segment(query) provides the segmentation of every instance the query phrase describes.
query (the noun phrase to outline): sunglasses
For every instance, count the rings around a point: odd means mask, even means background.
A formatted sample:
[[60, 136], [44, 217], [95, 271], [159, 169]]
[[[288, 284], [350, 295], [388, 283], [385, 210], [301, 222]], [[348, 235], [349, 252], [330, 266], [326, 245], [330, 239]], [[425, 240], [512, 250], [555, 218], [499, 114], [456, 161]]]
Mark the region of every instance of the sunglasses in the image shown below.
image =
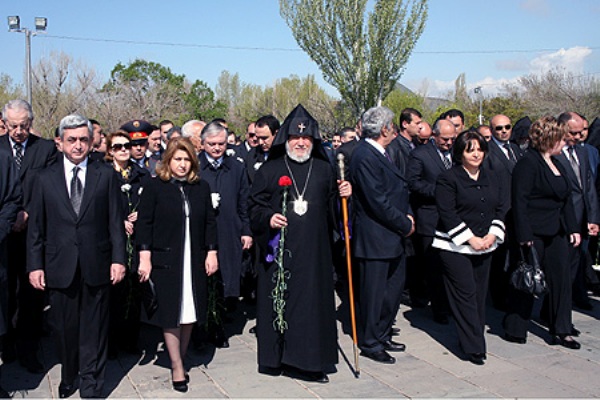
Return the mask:
[[114, 151], [119, 151], [123, 149], [130, 150], [132, 146], [130, 142], [122, 144], [121, 143], [112, 145], [111, 148]]
[[256, 136], [256, 134], [254, 133], [247, 133], [247, 136], [251, 138], [257, 137]]
[[506, 125], [498, 125], [493, 128], [497, 131], [502, 131], [503, 129], [507, 131], [511, 129], [512, 127], [511, 123]]

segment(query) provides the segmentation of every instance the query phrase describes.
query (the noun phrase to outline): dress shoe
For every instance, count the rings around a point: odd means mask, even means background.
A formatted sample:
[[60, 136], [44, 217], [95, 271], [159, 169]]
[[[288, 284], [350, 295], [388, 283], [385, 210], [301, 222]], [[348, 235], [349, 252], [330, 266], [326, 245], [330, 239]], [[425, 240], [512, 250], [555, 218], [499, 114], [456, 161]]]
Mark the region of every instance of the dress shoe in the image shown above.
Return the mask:
[[590, 311], [594, 309], [593, 305], [587, 300], [583, 301], [574, 302], [574, 304], [573, 304], [575, 307], [585, 311]]
[[282, 368], [280, 367], [271, 367], [263, 366], [259, 365], [258, 370], [259, 373], [272, 376], [280, 376], [282, 373]]
[[310, 382], [325, 383], [329, 383], [329, 378], [325, 373], [321, 372], [317, 372], [301, 370], [296, 368], [289, 367], [284, 369], [283, 374], [291, 378]]
[[560, 345], [567, 348], [571, 349], [576, 350], [580, 349], [581, 347], [580, 343], [573, 339], [572, 337], [568, 336], [558, 335], [554, 335], [552, 339], [552, 344], [556, 345]]
[[449, 320], [447, 315], [443, 314], [434, 314], [433, 319], [437, 324], [446, 325], [450, 324], [449, 323]]
[[74, 384], [67, 384], [63, 382], [62, 381], [59, 385], [58, 390], [59, 398], [67, 398], [74, 394], [76, 390], [76, 388]]
[[469, 354], [468, 355], [468, 361], [476, 365], [484, 365], [485, 363], [485, 357], [486, 359], [485, 353], [471, 353]]
[[510, 335], [511, 334], [505, 333], [503, 337], [503, 339], [509, 342], [514, 343], [521, 344], [525, 344], [527, 340], [525, 339], [527, 338], [522, 338]]
[[390, 340], [387, 341], [383, 343], [385, 351], [396, 352], [401, 352], [405, 351], [406, 347], [405, 344], [400, 343]]
[[19, 359], [19, 364], [23, 367], [29, 372], [33, 374], [39, 374], [45, 372], [43, 365], [42, 365], [34, 354], [31, 354], [26, 356]]
[[579, 330], [574, 327], [572, 327], [571, 331], [570, 336], [577, 337], [579, 337], [581, 333]]
[[386, 364], [394, 364], [396, 360], [388, 353], [384, 350], [379, 351], [370, 353], [364, 352], [364, 351], [360, 353], [360, 355], [371, 359], [377, 362], [383, 363]]

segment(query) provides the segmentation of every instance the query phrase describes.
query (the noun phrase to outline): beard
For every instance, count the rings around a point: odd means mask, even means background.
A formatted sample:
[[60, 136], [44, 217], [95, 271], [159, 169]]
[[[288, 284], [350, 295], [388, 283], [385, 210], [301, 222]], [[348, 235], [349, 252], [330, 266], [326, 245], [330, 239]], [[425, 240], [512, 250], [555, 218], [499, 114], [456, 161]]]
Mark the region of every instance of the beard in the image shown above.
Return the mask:
[[286, 153], [288, 157], [294, 161], [299, 163], [303, 163], [309, 160], [311, 156], [313, 146], [312, 142], [306, 149], [306, 150], [305, 154], [301, 155], [296, 154], [293, 149], [291, 149], [288, 142], [286, 140], [285, 145]]

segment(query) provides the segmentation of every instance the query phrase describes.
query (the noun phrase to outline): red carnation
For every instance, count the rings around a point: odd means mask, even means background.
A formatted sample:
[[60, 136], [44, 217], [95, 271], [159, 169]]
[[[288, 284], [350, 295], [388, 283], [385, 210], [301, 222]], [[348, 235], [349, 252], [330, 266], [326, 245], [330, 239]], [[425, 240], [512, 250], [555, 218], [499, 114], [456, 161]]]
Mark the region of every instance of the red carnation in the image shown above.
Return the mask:
[[290, 186], [292, 185], [292, 181], [289, 176], [283, 175], [285, 176], [281, 176], [279, 180], [279, 186], [284, 187]]

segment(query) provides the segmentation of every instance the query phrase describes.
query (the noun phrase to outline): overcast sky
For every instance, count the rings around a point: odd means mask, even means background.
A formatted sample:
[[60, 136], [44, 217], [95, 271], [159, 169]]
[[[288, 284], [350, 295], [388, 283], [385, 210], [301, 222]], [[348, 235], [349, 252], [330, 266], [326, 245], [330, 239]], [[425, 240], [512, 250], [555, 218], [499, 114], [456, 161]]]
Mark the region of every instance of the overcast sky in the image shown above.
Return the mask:
[[[22, 26], [33, 28], [35, 16], [48, 17], [47, 34], [32, 38], [32, 63], [54, 51], [62, 51], [97, 71], [104, 81], [115, 64], [141, 58], [170, 67], [173, 72], [186, 75], [190, 80], [201, 79], [214, 88], [221, 71], [237, 72], [243, 82], [265, 85], [292, 74], [303, 76], [313, 73], [330, 94], [337, 96], [336, 90], [326, 85], [316, 65], [298, 47], [289, 29], [279, 14], [278, 0], [204, 0], [138, 1], [108, 0], [91, 2], [70, 0], [58, 1], [26, 0], [3, 5], [5, 29], [0, 30], [0, 46], [3, 56], [0, 65], [0, 73], [8, 74], [17, 82], [23, 82], [25, 51], [25, 35], [7, 32], [6, 15], [20, 15]], [[519, 76], [531, 73], [540, 73], [558, 65], [577, 74], [590, 74], [600, 79], [600, 0], [430, 0], [427, 26], [415, 49], [400, 82], [414, 91], [425, 92], [429, 95], [442, 95], [452, 88], [458, 74], [466, 73], [468, 88], [482, 86], [484, 94], [493, 94], [502, 83], [515, 81]]]

